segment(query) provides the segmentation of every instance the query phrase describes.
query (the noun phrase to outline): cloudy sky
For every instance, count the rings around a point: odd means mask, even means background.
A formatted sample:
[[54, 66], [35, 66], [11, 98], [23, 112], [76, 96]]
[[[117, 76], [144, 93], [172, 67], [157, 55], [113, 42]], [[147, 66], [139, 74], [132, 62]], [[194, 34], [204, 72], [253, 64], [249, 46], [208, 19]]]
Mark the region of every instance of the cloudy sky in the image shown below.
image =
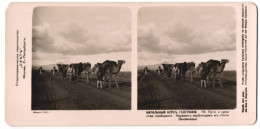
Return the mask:
[[32, 32], [33, 36], [32, 40], [33, 62], [34, 66], [62, 63], [67, 63], [90, 62], [94, 64], [97, 62], [102, 62], [108, 59], [111, 60], [125, 60], [126, 62], [122, 68], [123, 71], [129, 71], [131, 66], [131, 13], [128, 8], [118, 7], [39, 7], [34, 9], [33, 18], [33, 28]]
[[236, 33], [235, 10], [231, 7], [183, 7], [145, 7], [140, 9], [138, 15], [138, 65], [146, 65], [163, 63], [163, 62], [167, 63], [188, 62], [193, 61], [197, 64], [202, 61], [206, 61], [210, 59], [215, 59], [219, 60], [224, 58], [230, 61], [226, 66], [226, 69], [231, 70], [236, 70]]

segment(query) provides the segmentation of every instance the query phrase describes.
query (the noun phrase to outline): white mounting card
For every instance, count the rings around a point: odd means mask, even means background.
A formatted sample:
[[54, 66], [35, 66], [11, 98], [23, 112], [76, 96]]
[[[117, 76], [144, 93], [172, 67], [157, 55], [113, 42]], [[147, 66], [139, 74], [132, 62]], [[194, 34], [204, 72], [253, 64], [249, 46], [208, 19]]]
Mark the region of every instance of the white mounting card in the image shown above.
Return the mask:
[[247, 125], [256, 123], [257, 69], [257, 6], [251, 3], [11, 3], [6, 10], [6, 37], [5, 100], [6, 122], [12, 126], [52, 126], [56, 125], [63, 126], [86, 125]]

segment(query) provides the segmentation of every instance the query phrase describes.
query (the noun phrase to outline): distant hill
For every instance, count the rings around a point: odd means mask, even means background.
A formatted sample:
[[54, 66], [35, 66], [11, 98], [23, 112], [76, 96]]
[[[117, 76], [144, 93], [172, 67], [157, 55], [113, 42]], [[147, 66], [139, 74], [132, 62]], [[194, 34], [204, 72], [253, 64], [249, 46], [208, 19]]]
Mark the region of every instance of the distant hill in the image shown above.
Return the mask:
[[[33, 71], [34, 70], [38, 70], [41, 66], [44, 70], [48, 70], [47, 71], [52, 69], [54, 65], [55, 66], [57, 70], [58, 68], [57, 64], [50, 64], [48, 65], [36, 66], [32, 66]], [[130, 69], [129, 71], [127, 70], [120, 70], [126, 72], [130, 72]], [[93, 67], [93, 66], [94, 65], [90, 66]]]
[[[160, 64], [154, 64], [152, 65], [145, 65], [147, 66], [149, 70], [155, 70], [160, 66], [162, 68], [164, 67]], [[138, 70], [143, 69], [144, 69], [145, 66], [138, 66]]]
[[54, 65], [55, 66], [57, 70], [58, 66], [55, 64], [48, 64], [50, 65], [37, 66], [32, 66], [32, 68], [33, 70], [38, 69], [41, 67], [45, 70], [47, 70], [47, 71], [52, 69]]

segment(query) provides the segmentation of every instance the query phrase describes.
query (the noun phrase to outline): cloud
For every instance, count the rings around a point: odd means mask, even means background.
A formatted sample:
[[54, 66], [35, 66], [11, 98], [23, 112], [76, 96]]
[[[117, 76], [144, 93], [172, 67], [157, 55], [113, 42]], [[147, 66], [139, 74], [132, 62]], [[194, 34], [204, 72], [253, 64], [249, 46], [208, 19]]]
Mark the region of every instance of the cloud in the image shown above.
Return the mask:
[[33, 26], [32, 34], [33, 32], [32, 40], [33, 48], [32, 46], [32, 51], [34, 52], [38, 51], [53, 50], [52, 45], [53, 47], [54, 40], [51, 36], [48, 30], [49, 30], [49, 26], [46, 24], [42, 26]]
[[72, 23], [70, 24], [65, 26], [63, 30], [60, 32], [59, 33], [63, 38], [71, 42], [78, 43], [83, 43], [87, 41], [88, 37], [88, 30], [85, 30], [87, 29], [83, 27], [78, 24]]
[[232, 51], [236, 49], [236, 45], [235, 14], [232, 7], [226, 8], [227, 7], [197, 8], [163, 8], [157, 7], [159, 8], [142, 8], [139, 13], [138, 36], [138, 52], [146, 51], [152, 53], [159, 53], [179, 55], [197, 54], [213, 52], [224, 51]]
[[91, 7], [92, 8], [78, 8], [76, 9], [72, 7], [62, 8], [43, 7], [35, 9], [33, 17], [33, 37], [32, 41], [33, 47], [33, 52], [40, 53], [47, 53], [60, 54], [65, 56], [68, 55], [92, 55], [104, 53], [123, 52], [130, 52], [131, 48], [131, 30], [130, 13], [127, 8], [105, 8], [103, 9]]

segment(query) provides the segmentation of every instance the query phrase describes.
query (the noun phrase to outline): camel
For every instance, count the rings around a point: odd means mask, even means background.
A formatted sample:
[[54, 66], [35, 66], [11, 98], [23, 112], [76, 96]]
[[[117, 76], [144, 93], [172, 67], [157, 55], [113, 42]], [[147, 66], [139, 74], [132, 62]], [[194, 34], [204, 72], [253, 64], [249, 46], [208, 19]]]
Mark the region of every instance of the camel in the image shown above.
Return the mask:
[[198, 71], [198, 74], [199, 76], [202, 70], [204, 66], [205, 67], [206, 62], [201, 62], [195, 69], [195, 71]]
[[187, 73], [189, 73], [190, 77], [190, 83], [194, 82], [193, 81], [193, 75], [195, 71], [195, 63], [193, 62], [188, 62], [187, 65]]
[[116, 61], [111, 61], [107, 60], [102, 63], [102, 68], [103, 66], [105, 73], [105, 77], [104, 77], [105, 79], [108, 75], [109, 79], [109, 88], [111, 88], [111, 84], [112, 76], [115, 75], [115, 83], [118, 89], [120, 89], [117, 83], [118, 79], [117, 80], [118, 73], [119, 73], [122, 66], [125, 62], [124, 60], [118, 60], [118, 63], [114, 62]]
[[178, 63], [174, 64], [175, 72], [175, 80], [180, 80], [180, 79], [184, 81], [185, 81], [185, 75], [188, 70], [188, 67], [186, 62], [182, 63]]
[[83, 64], [80, 62], [79, 64], [75, 64], [74, 67], [76, 78], [80, 80], [78, 81], [81, 81], [81, 72], [83, 72]]
[[72, 82], [74, 75], [75, 77], [75, 71], [71, 63], [68, 67], [67, 73], [68, 72], [69, 73], [69, 77]]
[[89, 76], [91, 72], [91, 65], [88, 61], [87, 63], [83, 63], [83, 67], [82, 65], [83, 69], [83, 71], [86, 75], [87, 77], [86, 78], [86, 82], [89, 83]]
[[166, 79], [169, 80], [171, 79], [172, 70], [174, 65], [172, 64], [162, 64], [163, 68], [163, 71], [166, 76]]
[[[217, 60], [212, 60], [212, 59], [208, 61], [207, 61], [205, 65], [205, 67], [209, 70], [209, 74], [208, 77], [210, 78], [212, 74], [213, 76], [213, 86], [215, 89], [215, 79], [216, 75], [220, 75], [218, 77], [219, 83], [221, 88], [223, 88], [221, 81], [222, 77], [222, 73], [224, 70], [226, 63], [230, 62], [229, 61], [228, 59], [221, 59], [221, 62]], [[209, 82], [210, 84], [210, 81]]]
[[58, 73], [58, 77], [61, 77], [64, 81], [66, 78], [68, 67], [68, 65], [64, 64], [57, 64], [59, 72]]
[[96, 74], [97, 73], [99, 64], [100, 64], [102, 63], [99, 63], [95, 64], [91, 70], [91, 74], [92, 73]]

